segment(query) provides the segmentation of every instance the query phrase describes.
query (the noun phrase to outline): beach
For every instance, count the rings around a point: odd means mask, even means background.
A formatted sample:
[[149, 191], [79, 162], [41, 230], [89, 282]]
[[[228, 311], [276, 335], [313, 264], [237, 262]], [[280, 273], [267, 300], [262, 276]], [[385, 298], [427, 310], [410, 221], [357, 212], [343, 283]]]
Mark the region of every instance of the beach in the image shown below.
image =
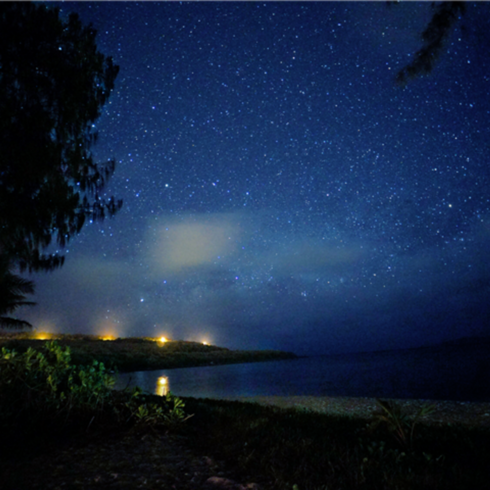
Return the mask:
[[[312, 396], [255, 396], [251, 397], [239, 396], [222, 397], [222, 399], [253, 403], [257, 403], [261, 405], [308, 410], [331, 415], [346, 415], [361, 418], [370, 419], [372, 415], [379, 407], [375, 398], [359, 397], [334, 397]], [[390, 399], [382, 398], [394, 402], [410, 417], [415, 417], [421, 408], [428, 405], [432, 405], [434, 410], [420, 418], [420, 422], [439, 425], [451, 424], [469, 427], [485, 427], [490, 428], [490, 402], [468, 402], [436, 400]]]

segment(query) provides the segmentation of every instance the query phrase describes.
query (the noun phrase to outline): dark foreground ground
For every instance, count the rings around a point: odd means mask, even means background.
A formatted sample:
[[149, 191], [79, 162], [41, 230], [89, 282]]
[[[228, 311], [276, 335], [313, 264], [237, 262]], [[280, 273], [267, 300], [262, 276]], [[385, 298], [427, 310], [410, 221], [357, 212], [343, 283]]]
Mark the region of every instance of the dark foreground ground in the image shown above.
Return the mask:
[[41, 443], [37, 440], [38, 447], [21, 450], [17, 449], [17, 454], [4, 455], [0, 464], [1, 488], [5, 490], [37, 489], [41, 490], [74, 489], [135, 489], [139, 488], [154, 489], [180, 489], [184, 490], [214, 488], [260, 488], [253, 485], [240, 485], [235, 483], [236, 476], [224, 462], [214, 458], [212, 452], [194, 447], [193, 438], [187, 435], [145, 429], [113, 428], [108, 427], [72, 437], [59, 435], [48, 442], [47, 438]]
[[[156, 489], [300, 489], [409, 489], [480, 490], [487, 489], [490, 476], [490, 431], [479, 423], [490, 410], [490, 404], [463, 404], [440, 402], [433, 413], [415, 426], [413, 441], [405, 446], [386, 428], [368, 429], [377, 405], [374, 399], [323, 399], [321, 403], [323, 414], [307, 410], [308, 400], [292, 409], [230, 401], [186, 399], [186, 411], [195, 415], [173, 431], [148, 427], [113, 425], [108, 421], [90, 428], [72, 426], [60, 431], [55, 422], [26, 431], [20, 430], [15, 439], [3, 433], [1, 439], [0, 480], [2, 489]], [[417, 401], [404, 401], [403, 409], [414, 415], [425, 402]]]

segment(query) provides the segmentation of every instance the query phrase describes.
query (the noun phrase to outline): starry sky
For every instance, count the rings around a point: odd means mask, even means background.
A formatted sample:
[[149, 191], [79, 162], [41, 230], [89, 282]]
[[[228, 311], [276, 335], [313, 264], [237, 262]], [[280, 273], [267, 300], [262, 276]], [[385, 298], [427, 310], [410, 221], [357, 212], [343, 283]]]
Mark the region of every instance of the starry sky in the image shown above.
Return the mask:
[[87, 225], [69, 245], [63, 269], [34, 276], [38, 306], [17, 312], [40, 330], [124, 336], [156, 336], [209, 342], [234, 349], [279, 349], [311, 354], [412, 347], [466, 336], [487, 334], [490, 315], [490, 130], [490, 4], [468, 4], [466, 14], [453, 30], [434, 73], [397, 87], [394, 76], [422, 45], [421, 34], [431, 17], [430, 3], [402, 2], [390, 7], [384, 2], [181, 2], [79, 2], [58, 3], [64, 17], [73, 11], [96, 28], [98, 48], [121, 66], [115, 89], [98, 122], [99, 140], [94, 152], [100, 162], [112, 157], [118, 165], [106, 193], [124, 199], [124, 207], [114, 219]]

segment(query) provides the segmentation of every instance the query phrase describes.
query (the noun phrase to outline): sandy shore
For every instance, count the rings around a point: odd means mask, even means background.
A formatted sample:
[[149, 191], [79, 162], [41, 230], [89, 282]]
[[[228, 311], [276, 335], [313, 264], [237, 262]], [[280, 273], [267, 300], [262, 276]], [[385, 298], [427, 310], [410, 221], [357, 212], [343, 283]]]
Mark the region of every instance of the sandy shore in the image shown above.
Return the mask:
[[[333, 397], [298, 396], [285, 397], [277, 396], [257, 396], [255, 397], [227, 397], [223, 399], [256, 403], [287, 408], [305, 409], [328, 414], [345, 415], [369, 419], [378, 407], [375, 398]], [[470, 402], [398, 399], [393, 401], [400, 405], [406, 414], [413, 416], [425, 405], [434, 405], [434, 410], [420, 419], [423, 423], [438, 424], [445, 424], [450, 423], [460, 425], [485, 427], [490, 428], [490, 402]]]

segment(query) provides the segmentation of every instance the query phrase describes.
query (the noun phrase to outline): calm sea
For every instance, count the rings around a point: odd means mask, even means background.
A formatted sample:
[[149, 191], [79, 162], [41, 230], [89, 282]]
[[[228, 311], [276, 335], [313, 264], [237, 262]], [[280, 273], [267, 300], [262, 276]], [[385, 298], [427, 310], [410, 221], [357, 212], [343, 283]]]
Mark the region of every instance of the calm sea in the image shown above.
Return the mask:
[[[415, 349], [300, 358], [294, 360], [150, 371], [119, 374], [115, 388], [138, 385], [144, 390], [155, 393], [170, 390], [174, 395], [183, 396], [219, 398], [229, 396], [342, 396], [431, 399], [470, 401], [490, 401], [490, 344], [455, 346], [447, 345]], [[158, 384], [163, 378], [165, 385]]]

